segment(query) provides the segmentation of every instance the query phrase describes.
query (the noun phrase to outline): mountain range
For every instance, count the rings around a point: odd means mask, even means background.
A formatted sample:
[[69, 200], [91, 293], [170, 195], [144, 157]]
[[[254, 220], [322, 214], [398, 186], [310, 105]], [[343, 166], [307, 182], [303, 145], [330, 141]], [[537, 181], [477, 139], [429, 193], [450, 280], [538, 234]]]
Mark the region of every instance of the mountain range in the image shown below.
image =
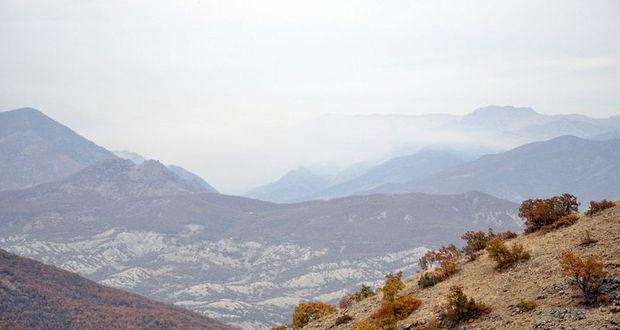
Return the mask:
[[[396, 184], [425, 179], [430, 176], [455, 168], [482, 155], [507, 151], [526, 144], [568, 135], [593, 140], [604, 140], [617, 138], [620, 131], [620, 116], [605, 118], [595, 118], [579, 115], [546, 115], [538, 113], [531, 108], [504, 106], [487, 106], [462, 116], [440, 114], [411, 116], [401, 115], [370, 115], [362, 116], [330, 115], [322, 118], [319, 124], [323, 130], [332, 128], [341, 130], [340, 135], [350, 129], [354, 136], [359, 132], [375, 137], [378, 141], [369, 141], [365, 144], [379, 143], [384, 144], [384, 148], [397, 148], [404, 154], [365, 168], [349, 176], [347, 180], [333, 181], [329, 176], [321, 175], [306, 169], [302, 172], [298, 170], [291, 171], [275, 182], [256, 188], [245, 196], [275, 202], [292, 202], [316, 199], [325, 199], [350, 195], [370, 193], [381, 186]], [[519, 195], [501, 197], [519, 199]], [[327, 136], [338, 136], [337, 132], [333, 132]], [[405, 150], [417, 150], [410, 154]], [[390, 142], [382, 142], [384, 138]], [[375, 191], [391, 191], [380, 189]], [[404, 191], [419, 191], [408, 189]]]
[[[256, 199], [215, 193], [207, 182], [184, 170], [127, 152], [110, 153], [35, 110], [23, 109], [1, 114], [0, 165], [14, 172], [0, 172], [0, 180], [4, 185], [0, 195], [0, 247], [79, 274], [104, 285], [125, 289], [157, 300], [178, 305], [247, 329], [261, 329], [287, 318], [293, 305], [300, 301], [318, 299], [334, 302], [346, 291], [363, 284], [378, 284], [389, 271], [416, 272], [418, 259], [427, 249], [458, 242], [461, 234], [467, 230], [521, 230], [521, 223], [516, 215], [519, 199], [568, 191], [576, 193], [581, 200], [618, 196], [619, 140], [590, 140], [566, 135], [471, 160], [471, 149], [429, 148], [379, 164], [359, 163], [340, 173], [327, 176], [302, 167], [272, 185], [254, 192]], [[493, 130], [496, 125], [504, 125], [512, 131], [525, 132], [533, 119], [542, 116], [526, 109], [490, 109], [479, 110], [456, 121], [460, 128]], [[453, 116], [433, 115], [422, 118], [426, 126], [441, 129], [456, 123]], [[548, 124], [566, 120], [603, 127], [612, 127], [613, 119], [601, 120], [566, 115]], [[47, 175], [45, 179], [16, 180], [5, 173], [17, 173], [24, 168]], [[69, 145], [101, 156], [90, 163], [80, 157], [85, 151], [73, 152]], [[47, 171], [65, 164], [74, 164], [61, 171]], [[485, 125], [481, 117], [496, 118]], [[263, 201], [275, 198], [286, 204]], [[44, 135], [48, 141], [37, 147]]]
[[147, 160], [138, 166], [129, 160], [116, 159], [94, 164], [64, 179], [20, 190], [0, 192], [0, 246], [12, 252], [37, 259], [83, 275], [100, 283], [129, 290], [164, 302], [173, 303], [246, 328], [264, 328], [275, 320], [285, 320], [292, 306], [303, 299], [337, 300], [343, 289], [366, 283], [371, 284], [381, 280], [385, 272], [396, 269], [411, 272], [417, 268], [415, 260], [428, 248], [456, 240], [464, 230], [520, 230], [520, 225], [516, 218], [516, 204], [477, 192], [446, 196], [419, 194], [359, 196], [291, 204], [277, 204], [239, 197], [210, 193], [202, 187], [180, 179], [159, 162]]

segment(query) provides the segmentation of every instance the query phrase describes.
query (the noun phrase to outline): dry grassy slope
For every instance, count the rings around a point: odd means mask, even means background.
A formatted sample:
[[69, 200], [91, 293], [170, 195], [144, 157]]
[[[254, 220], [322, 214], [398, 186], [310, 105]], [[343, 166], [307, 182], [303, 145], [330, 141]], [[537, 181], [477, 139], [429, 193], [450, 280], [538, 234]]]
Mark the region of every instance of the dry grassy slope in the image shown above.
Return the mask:
[[[494, 271], [494, 263], [486, 255], [482, 255], [475, 261], [462, 264], [459, 273], [445, 281], [427, 289], [419, 289], [417, 285], [418, 274], [406, 282], [407, 287], [402, 291], [402, 295], [411, 294], [422, 300], [422, 307], [398, 325], [404, 328], [419, 320], [431, 317], [434, 307], [444, 303], [449, 288], [454, 285], [462, 285], [467, 295], [492, 307], [493, 311], [489, 315], [465, 324], [466, 329], [620, 329], [620, 313], [613, 305], [587, 308], [580, 304], [579, 297], [561, 274], [559, 263], [561, 252], [569, 248], [581, 254], [596, 254], [602, 257], [606, 265], [606, 269], [612, 277], [620, 278], [620, 206], [606, 210], [591, 219], [582, 215], [576, 225], [543, 235], [539, 234], [521, 235], [508, 243], [519, 242], [531, 253], [531, 259], [503, 272]], [[354, 322], [367, 319], [380, 304], [380, 297], [374, 297], [354, 306], [347, 311], [341, 310], [335, 314], [307, 325], [304, 329], [350, 329]], [[534, 299], [538, 305], [537, 309], [528, 313], [518, 313], [514, 305], [521, 299]], [[585, 247], [578, 246], [586, 230], [590, 231], [592, 238], [597, 239], [598, 243]], [[345, 313], [354, 317], [354, 321], [344, 325], [334, 326], [335, 318]]]

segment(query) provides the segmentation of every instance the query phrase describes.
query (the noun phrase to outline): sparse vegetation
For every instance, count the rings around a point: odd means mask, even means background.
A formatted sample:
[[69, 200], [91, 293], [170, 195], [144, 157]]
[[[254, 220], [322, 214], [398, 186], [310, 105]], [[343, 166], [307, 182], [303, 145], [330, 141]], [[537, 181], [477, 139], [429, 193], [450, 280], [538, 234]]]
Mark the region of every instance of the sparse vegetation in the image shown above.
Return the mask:
[[529, 312], [535, 310], [537, 306], [536, 302], [532, 300], [528, 300], [522, 299], [516, 305], [520, 312], [524, 313], [525, 312]]
[[555, 196], [547, 199], [529, 199], [523, 202], [519, 209], [519, 216], [525, 220], [525, 232], [530, 233], [538, 231], [544, 226], [552, 224], [564, 216], [568, 215], [573, 212], [577, 212], [579, 204], [575, 196], [566, 193], [559, 196]]
[[590, 206], [589, 210], [584, 213], [588, 216], [592, 216], [597, 214], [604, 210], [612, 207], [616, 205], [615, 204], [614, 202], [604, 199], [600, 201], [590, 201]]
[[525, 251], [522, 245], [518, 243], [514, 243], [510, 248], [502, 241], [498, 239], [494, 239], [489, 241], [487, 245], [486, 250], [490, 258], [496, 262], [496, 269], [503, 269], [511, 266], [518, 262], [526, 260], [530, 258], [529, 253]]
[[585, 302], [587, 303], [591, 303], [595, 302], [597, 297], [600, 292], [600, 287], [606, 275], [602, 261], [598, 256], [592, 256], [582, 257], [573, 253], [572, 251], [565, 251], [562, 255], [560, 262], [563, 274], [571, 278], [576, 286], [581, 292]]
[[373, 296], [376, 294], [369, 285], [362, 285], [359, 290], [352, 295], [353, 299], [357, 302], [359, 302], [363, 300]]
[[402, 281], [402, 271], [394, 275], [390, 273], [386, 275], [386, 279], [383, 288], [382, 286], [383, 301], [387, 301], [390, 302], [395, 300], [396, 295], [399, 291], [405, 287], [404, 283]]
[[450, 289], [445, 307], [444, 314], [442, 321], [442, 325], [451, 328], [464, 321], [476, 318], [482, 315], [487, 314], [491, 311], [490, 307], [476, 302], [473, 298], [468, 298], [463, 292], [462, 286], [452, 286]]
[[321, 302], [315, 301], [313, 302], [300, 303], [296, 306], [294, 310], [292, 320], [292, 324], [294, 328], [301, 328], [310, 322], [318, 319], [325, 316], [336, 312], [336, 308], [329, 304]]
[[350, 322], [354, 319], [349, 315], [345, 314], [340, 316], [336, 319], [335, 324], [336, 326], [339, 325], [345, 324]]
[[428, 251], [426, 254], [419, 259], [419, 265], [424, 270], [428, 270], [432, 265], [437, 264], [435, 272], [439, 280], [441, 281], [457, 272], [457, 262], [460, 255], [459, 249], [454, 245], [446, 245], [437, 250]]
[[382, 329], [394, 329], [397, 322], [406, 318], [421, 305], [421, 301], [412, 296], [403, 296], [391, 301], [384, 301], [379, 309], [372, 316], [373, 322]]
[[424, 288], [431, 287], [438, 283], [439, 279], [435, 272], [431, 271], [426, 271], [421, 275], [419, 280], [418, 281], [418, 285], [420, 288]]

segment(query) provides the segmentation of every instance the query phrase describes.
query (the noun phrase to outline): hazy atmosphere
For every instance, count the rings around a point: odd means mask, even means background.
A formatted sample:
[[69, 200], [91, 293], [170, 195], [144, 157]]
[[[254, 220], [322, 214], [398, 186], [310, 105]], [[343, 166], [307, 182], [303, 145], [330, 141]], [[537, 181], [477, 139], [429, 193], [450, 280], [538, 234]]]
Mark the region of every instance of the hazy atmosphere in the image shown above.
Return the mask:
[[265, 183], [300, 165], [333, 165], [341, 167], [364, 160], [381, 160], [399, 153], [399, 142], [406, 132], [392, 132], [377, 137], [356, 126], [329, 127], [325, 114], [391, 114], [412, 115], [446, 113], [462, 115], [491, 104], [530, 107], [544, 114], [577, 113], [599, 118], [620, 114], [620, 2], [614, 1], [264, 1], [0, 1], [0, 111], [33, 106], [110, 150], [128, 150], [172, 164], [179, 164], [201, 175], [224, 193], [242, 193], [259, 184]]

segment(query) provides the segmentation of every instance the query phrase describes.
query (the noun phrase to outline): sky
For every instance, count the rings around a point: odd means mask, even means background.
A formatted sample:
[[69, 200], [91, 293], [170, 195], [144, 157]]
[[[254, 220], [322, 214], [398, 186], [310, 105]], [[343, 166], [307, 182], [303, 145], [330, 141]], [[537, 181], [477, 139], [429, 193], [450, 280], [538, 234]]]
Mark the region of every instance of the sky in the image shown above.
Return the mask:
[[295, 135], [296, 129], [308, 122], [319, 122], [324, 114], [407, 114], [444, 113], [463, 114], [490, 104], [529, 106], [544, 114], [577, 113], [598, 117], [620, 114], [620, 1], [363, 1], [333, 0], [185, 1], [0, 0], [0, 111], [27, 106], [38, 109], [108, 149], [126, 149], [166, 162], [179, 164], [203, 176], [223, 192], [238, 193], [282, 175], [287, 170], [303, 164], [326, 163], [340, 155], [339, 163], [363, 160], [364, 154], [348, 155], [334, 145], [307, 144], [309, 138]]

